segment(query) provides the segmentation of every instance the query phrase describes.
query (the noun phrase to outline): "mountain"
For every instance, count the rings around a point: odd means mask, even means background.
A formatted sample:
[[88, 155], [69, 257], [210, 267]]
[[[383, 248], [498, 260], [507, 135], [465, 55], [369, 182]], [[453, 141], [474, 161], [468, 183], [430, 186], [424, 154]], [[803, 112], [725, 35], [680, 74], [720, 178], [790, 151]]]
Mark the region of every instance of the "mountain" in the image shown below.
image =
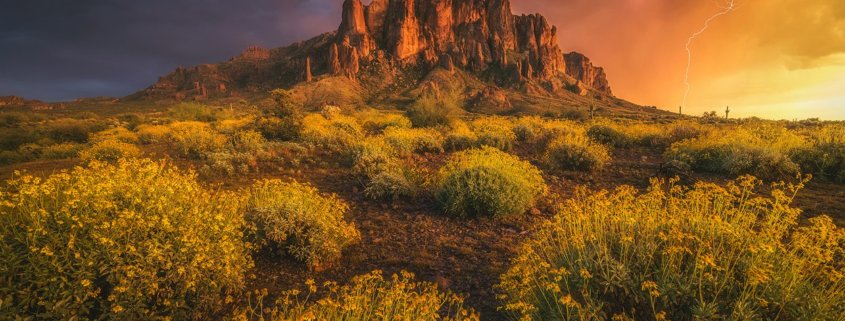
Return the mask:
[[422, 94], [456, 92], [471, 103], [470, 107], [482, 112], [508, 112], [514, 110], [557, 111], [591, 105], [614, 109], [645, 109], [613, 96], [605, 71], [582, 54], [575, 52], [565, 54], [558, 44], [557, 28], [539, 14], [513, 15], [509, 0], [374, 0], [367, 6], [359, 0], [344, 0], [340, 26], [337, 30], [283, 48], [271, 49], [252, 47], [226, 62], [177, 69], [150, 87], [129, 97], [135, 99], [199, 100], [255, 97], [275, 88], [292, 88], [307, 106], [318, 107], [323, 104], [356, 105], [400, 105], [409, 103]]

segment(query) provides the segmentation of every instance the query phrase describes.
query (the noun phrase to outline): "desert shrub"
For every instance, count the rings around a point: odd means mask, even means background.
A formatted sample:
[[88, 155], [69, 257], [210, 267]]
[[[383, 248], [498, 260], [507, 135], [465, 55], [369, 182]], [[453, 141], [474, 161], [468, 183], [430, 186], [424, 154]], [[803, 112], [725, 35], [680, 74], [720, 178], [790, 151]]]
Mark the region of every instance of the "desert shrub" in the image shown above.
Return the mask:
[[139, 126], [144, 123], [146, 118], [143, 114], [137, 113], [125, 113], [117, 116], [117, 118], [121, 124], [123, 124], [127, 129], [134, 130]]
[[42, 125], [41, 130], [45, 132], [46, 136], [49, 137], [57, 142], [72, 142], [83, 143], [87, 141], [89, 134], [106, 129], [106, 125], [98, 121], [89, 119], [85, 120], [66, 118], [61, 118], [47, 122]]
[[23, 162], [29, 160], [23, 155], [22, 155], [16, 151], [12, 151], [4, 150], [0, 152], [0, 165], [6, 165], [18, 163]]
[[383, 137], [370, 137], [357, 144], [352, 150], [352, 172], [364, 188], [365, 195], [369, 198], [379, 200], [390, 199], [395, 200], [401, 198], [418, 196], [424, 181], [414, 166], [407, 161], [399, 158], [399, 154], [392, 145], [387, 142]]
[[168, 111], [170, 118], [180, 121], [188, 121], [211, 122], [216, 120], [215, 109], [214, 107], [192, 102], [181, 102], [170, 107]]
[[476, 145], [478, 139], [476, 135], [469, 126], [464, 121], [458, 120], [454, 120], [446, 130], [444, 141], [444, 148], [449, 151], [458, 151], [468, 149]]
[[801, 167], [802, 171], [826, 178], [833, 181], [840, 182], [845, 182], [845, 126], [827, 126], [813, 131], [809, 134], [810, 145], [798, 147], [790, 151], [790, 158]]
[[392, 127], [397, 128], [412, 128], [412, 121], [406, 116], [400, 114], [372, 111], [366, 111], [355, 114], [355, 116], [359, 121], [364, 129], [371, 134], [381, 134], [384, 130]]
[[342, 115], [334, 115], [330, 119], [320, 114], [311, 114], [303, 118], [302, 140], [311, 145], [327, 149], [332, 152], [341, 153], [345, 152], [358, 141], [362, 139], [365, 135], [363, 128], [357, 122], [357, 120], [351, 117]]
[[588, 129], [587, 134], [591, 139], [602, 144], [615, 147], [628, 147], [635, 143], [635, 139], [623, 131], [611, 125], [605, 124], [597, 124], [592, 126]]
[[801, 211], [788, 205], [800, 186], [775, 185], [771, 197], [759, 197], [753, 192], [759, 181], [746, 177], [722, 187], [708, 183], [699, 183], [690, 189], [655, 181], [647, 192], [640, 194], [635, 188], [626, 186], [611, 192], [589, 192], [583, 188], [578, 190], [575, 197], [560, 206], [556, 216], [541, 226], [531, 238], [524, 243], [521, 253], [502, 277], [499, 288], [505, 309], [521, 320], [836, 320], [845, 318], [845, 308], [839, 303], [845, 300], [845, 267], [841, 258], [845, 253], [845, 231], [836, 227], [828, 217], [812, 218], [807, 226], [798, 227], [797, 220]]
[[484, 117], [474, 120], [471, 124], [473, 131], [477, 138], [477, 145], [482, 146], [488, 146], [503, 150], [512, 150], [513, 144], [516, 140], [516, 136], [513, 131], [513, 125], [507, 118], [501, 117]]
[[436, 153], [443, 152], [443, 143], [444, 139], [442, 135], [436, 130], [428, 128], [394, 128], [396, 127], [385, 130], [383, 135], [386, 142], [392, 146], [398, 154], [406, 155], [419, 152], [432, 152]]
[[60, 143], [44, 147], [41, 151], [40, 158], [44, 159], [53, 160], [73, 158], [77, 156], [84, 148], [84, 144], [70, 143]]
[[[341, 287], [334, 283], [326, 283], [323, 289], [318, 288], [312, 280], [307, 280], [304, 285], [308, 287], [307, 297], [303, 298], [298, 291], [289, 291], [284, 293], [274, 306], [264, 306], [259, 298], [258, 304], [236, 311], [234, 320], [250, 320], [254, 319], [269, 321], [296, 320], [315, 320], [332, 321], [355, 320], [373, 320], [458, 321], [479, 320], [479, 315], [472, 310], [464, 307], [462, 298], [456, 295], [439, 291], [435, 284], [416, 282], [413, 274], [403, 272], [388, 279], [384, 278], [381, 271], [375, 271], [368, 274], [353, 278], [349, 284]], [[327, 297], [319, 300], [312, 298], [318, 291], [328, 293]]]
[[585, 136], [571, 135], [561, 135], [556, 138], [548, 145], [543, 158], [545, 163], [549, 166], [556, 169], [569, 170], [594, 171], [606, 166], [611, 160], [610, 153], [606, 147], [595, 143]]
[[776, 180], [795, 175], [799, 172], [799, 166], [789, 158], [789, 151], [807, 144], [803, 138], [781, 127], [774, 125], [758, 125], [717, 130], [704, 136], [675, 143], [666, 151], [667, 158], [684, 162], [690, 165], [693, 169], [736, 176], [747, 174], [752, 174], [762, 178]]
[[270, 91], [274, 103], [263, 109], [263, 115], [265, 116], [258, 120], [258, 127], [262, 133], [269, 139], [292, 140], [299, 138], [303, 128], [303, 119], [304, 115], [301, 104], [294, 99], [292, 92], [281, 89]]
[[220, 151], [224, 149], [228, 141], [227, 137], [217, 132], [207, 123], [190, 121], [178, 122], [169, 125], [170, 131], [168, 135], [168, 140], [178, 151], [183, 156], [196, 159], [201, 159], [207, 154]]
[[53, 175], [43, 180], [28, 176], [18, 176], [0, 196], [0, 228], [3, 236], [0, 240], [0, 297], [0, 319], [8, 320], [33, 318], [51, 320], [110, 320], [191, 319], [212, 314], [223, 304], [225, 296], [240, 291], [245, 284], [245, 273], [253, 264], [242, 239], [243, 221], [240, 196], [224, 192], [212, 194], [197, 183], [194, 174], [182, 174], [173, 166], [146, 160], [124, 160], [115, 165], [94, 162], [86, 167]]
[[104, 140], [94, 144], [90, 147], [81, 151], [79, 154], [80, 159], [84, 161], [89, 161], [116, 162], [120, 159], [125, 158], [135, 158], [141, 156], [141, 151], [135, 145], [115, 140]]
[[243, 131], [248, 130], [255, 123], [255, 119], [251, 117], [244, 117], [246, 118], [226, 119], [218, 120], [214, 125], [215, 130], [223, 134], [230, 135], [235, 133], [239, 131]]
[[345, 215], [349, 206], [334, 195], [328, 196], [321, 195], [314, 187], [296, 182], [285, 182], [278, 180], [263, 180], [253, 186], [248, 204], [247, 218], [255, 227], [256, 242], [272, 250], [280, 250], [307, 264], [312, 268], [318, 268], [333, 263], [340, 258], [342, 249], [359, 240], [359, 233], [353, 224], [345, 221]]
[[458, 93], [450, 93], [440, 95], [428, 94], [420, 96], [413, 104], [407, 107], [406, 114], [415, 127], [432, 127], [442, 125], [449, 125], [460, 114], [462, 102]]
[[494, 148], [486, 147], [459, 152], [440, 170], [436, 198], [447, 214], [464, 217], [487, 215], [497, 217], [521, 214], [531, 208], [539, 197], [545, 194], [547, 188], [540, 171], [528, 162]]
[[95, 143], [107, 140], [114, 140], [119, 141], [125, 143], [134, 144], [139, 142], [139, 138], [137, 134], [125, 128], [121, 127], [117, 127], [90, 134], [88, 140], [91, 143]]
[[546, 121], [538, 116], [524, 116], [526, 117], [521, 117], [515, 120], [513, 126], [513, 131], [517, 140], [520, 142], [527, 143], [536, 142], [542, 138]]
[[149, 125], [145, 124], [143, 125], [139, 125], [136, 129], [136, 134], [138, 137], [140, 143], [145, 144], [150, 144], [162, 142], [166, 141], [170, 134], [171, 130], [169, 126], [163, 125]]
[[31, 143], [36, 143], [39, 139], [39, 135], [34, 131], [24, 128], [0, 128], [0, 150], [9, 151], [16, 151], [20, 146]]

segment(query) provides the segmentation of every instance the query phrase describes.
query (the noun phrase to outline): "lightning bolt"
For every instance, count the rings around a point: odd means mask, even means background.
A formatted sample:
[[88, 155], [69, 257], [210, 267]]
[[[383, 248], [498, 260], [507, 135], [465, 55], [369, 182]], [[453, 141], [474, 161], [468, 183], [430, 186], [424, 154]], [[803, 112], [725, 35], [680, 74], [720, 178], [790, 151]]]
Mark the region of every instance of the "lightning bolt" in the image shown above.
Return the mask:
[[682, 107], [686, 107], [687, 99], [691, 89], [691, 85], [689, 81], [689, 76], [692, 60], [692, 51], [691, 46], [696, 37], [704, 33], [709, 27], [712, 21], [720, 17], [730, 13], [736, 9], [736, 0], [729, 0], [727, 6], [722, 7], [723, 10], [713, 15], [706, 20], [702, 28], [690, 36], [687, 41], [685, 47], [687, 52], [688, 58], [685, 74], [684, 83], [687, 86], [683, 98]]

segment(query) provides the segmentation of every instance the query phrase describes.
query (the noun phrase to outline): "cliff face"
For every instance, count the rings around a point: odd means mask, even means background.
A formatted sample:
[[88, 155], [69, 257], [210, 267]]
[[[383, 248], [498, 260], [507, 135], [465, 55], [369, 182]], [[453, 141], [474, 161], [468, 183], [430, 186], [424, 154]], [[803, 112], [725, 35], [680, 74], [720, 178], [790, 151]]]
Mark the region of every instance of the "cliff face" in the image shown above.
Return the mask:
[[457, 67], [478, 71], [494, 66], [503, 69], [517, 69], [522, 77], [546, 79], [564, 72], [565, 68], [562, 52], [557, 43], [557, 29], [539, 15], [514, 16], [511, 12], [509, 0], [375, 0], [365, 7], [360, 0], [346, 0], [343, 5], [343, 20], [337, 32], [338, 56], [331, 55], [327, 64], [340, 67], [332, 72], [336, 74], [355, 75], [358, 63], [354, 58], [369, 60], [377, 53], [388, 54], [394, 58], [407, 63], [425, 63], [429, 65], [454, 63]]
[[[318, 82], [324, 75], [344, 77], [367, 84], [368, 89], [386, 92], [408, 89], [428, 72], [441, 67], [454, 74], [456, 70], [468, 72], [487, 85], [518, 90], [528, 94], [554, 96], [567, 95], [567, 88], [574, 84], [610, 95], [610, 88], [602, 68], [594, 67], [586, 57], [576, 52], [564, 55], [558, 44], [557, 29], [539, 14], [513, 15], [509, 0], [374, 0], [367, 6], [360, 0], [344, 0], [341, 21], [337, 30], [284, 48], [270, 49], [251, 46], [238, 56], [226, 62], [178, 69], [147, 89], [132, 96], [148, 99], [209, 99], [247, 96], [277, 88], [288, 88], [304, 83]], [[407, 70], [415, 70], [416, 74], [410, 75]]]
[[572, 52], [564, 55], [566, 64], [566, 72], [569, 76], [594, 89], [609, 94], [613, 94], [603, 68], [594, 66], [588, 58], [577, 52]]

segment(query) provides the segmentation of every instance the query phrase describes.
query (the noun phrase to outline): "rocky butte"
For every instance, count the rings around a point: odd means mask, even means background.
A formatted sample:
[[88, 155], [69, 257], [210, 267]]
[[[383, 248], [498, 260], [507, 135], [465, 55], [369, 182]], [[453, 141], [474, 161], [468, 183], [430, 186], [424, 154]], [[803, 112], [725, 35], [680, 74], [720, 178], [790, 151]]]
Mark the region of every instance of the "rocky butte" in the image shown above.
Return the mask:
[[226, 62], [178, 69], [152, 86], [128, 98], [135, 99], [216, 99], [254, 97], [275, 88], [292, 88], [302, 100], [311, 105], [330, 103], [357, 104], [399, 103], [411, 101], [417, 96], [428, 91], [457, 91], [467, 99], [498, 102], [495, 111], [504, 111], [515, 107], [542, 104], [549, 108], [580, 106], [598, 101], [607, 106], [637, 106], [613, 97], [604, 69], [593, 65], [587, 57], [575, 52], [565, 54], [558, 43], [558, 30], [540, 14], [516, 15], [512, 13], [509, 0], [374, 0], [367, 6], [359, 0], [344, 0], [341, 21], [337, 30], [284, 48], [270, 49], [250, 47], [242, 54]]

